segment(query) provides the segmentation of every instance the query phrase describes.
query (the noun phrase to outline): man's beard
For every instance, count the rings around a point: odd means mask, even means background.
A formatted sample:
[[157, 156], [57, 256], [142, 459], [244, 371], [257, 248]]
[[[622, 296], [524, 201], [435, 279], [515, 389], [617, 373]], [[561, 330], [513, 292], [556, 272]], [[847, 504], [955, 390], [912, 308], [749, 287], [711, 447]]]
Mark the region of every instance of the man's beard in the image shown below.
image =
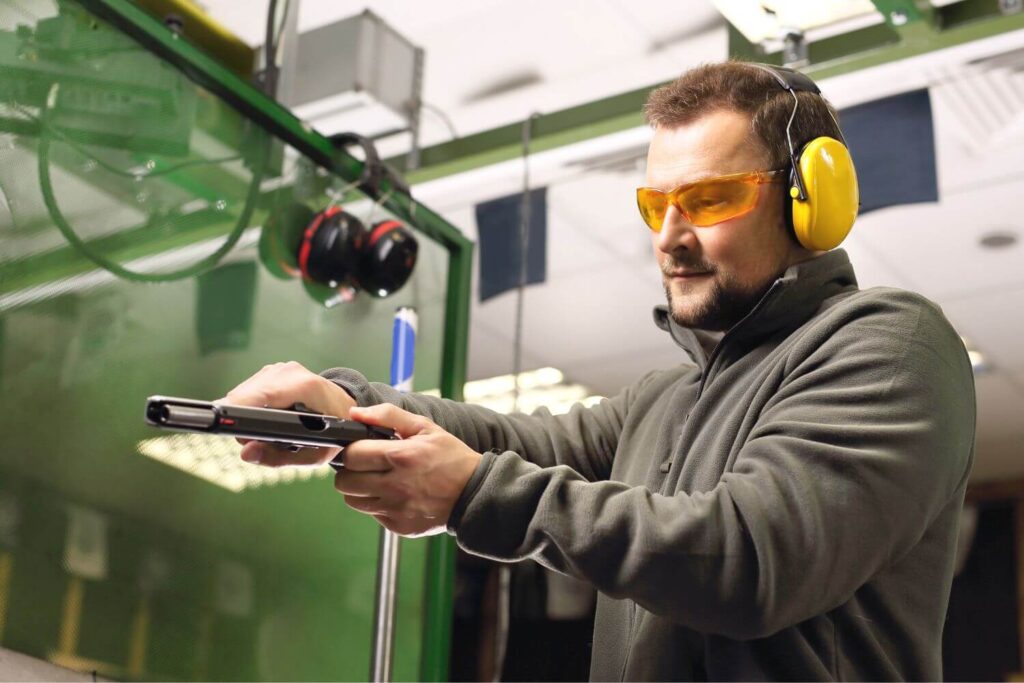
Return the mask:
[[[669, 255], [662, 266], [669, 315], [675, 323], [683, 327], [713, 331], [726, 331], [738, 322], [754, 308], [766, 291], [768, 285], [751, 290], [742, 286], [729, 277], [721, 277], [709, 264], [701, 263], [689, 264], [681, 263]], [[673, 301], [671, 286], [670, 273], [680, 268], [692, 272], [710, 272], [711, 288], [685, 312], [677, 311]]]

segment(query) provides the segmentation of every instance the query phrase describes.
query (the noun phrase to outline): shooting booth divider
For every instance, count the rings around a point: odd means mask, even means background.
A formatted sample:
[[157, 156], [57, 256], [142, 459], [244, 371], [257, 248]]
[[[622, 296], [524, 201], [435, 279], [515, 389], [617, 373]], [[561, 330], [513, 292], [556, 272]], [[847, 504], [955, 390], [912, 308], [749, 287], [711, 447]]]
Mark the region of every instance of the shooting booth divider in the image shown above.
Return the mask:
[[[416, 390], [439, 387], [445, 396], [458, 399], [464, 379], [472, 244], [438, 215], [386, 181], [369, 197], [354, 191], [362, 164], [154, 17], [127, 0], [61, 0], [13, 5], [0, 18], [0, 252], [0, 647], [104, 677], [159, 680], [357, 680], [369, 677], [378, 528], [371, 518], [348, 511], [333, 488], [330, 470], [272, 469], [241, 464], [231, 439], [159, 432], [143, 423], [145, 397], [156, 393], [214, 400], [269, 361], [296, 360], [314, 370], [341, 365], [359, 368], [372, 380], [387, 381], [394, 309], [412, 305], [418, 312]], [[277, 276], [259, 248], [261, 226], [296, 204], [315, 212], [340, 199], [367, 225], [395, 218], [414, 231], [420, 247], [413, 277], [389, 298], [334, 299]], [[451, 538], [402, 542], [394, 670], [397, 680], [443, 680], [447, 677], [453, 556]]]

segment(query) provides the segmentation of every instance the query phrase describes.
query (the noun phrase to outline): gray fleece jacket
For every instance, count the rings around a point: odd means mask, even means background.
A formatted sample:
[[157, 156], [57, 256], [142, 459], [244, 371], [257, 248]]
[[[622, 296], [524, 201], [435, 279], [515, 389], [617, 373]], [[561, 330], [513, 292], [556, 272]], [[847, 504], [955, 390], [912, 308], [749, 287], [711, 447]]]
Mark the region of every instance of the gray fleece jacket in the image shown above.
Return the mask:
[[846, 253], [839, 249], [789, 269], [707, 356], [693, 331], [676, 326], [660, 307], [654, 317], [694, 362], [647, 374], [616, 396], [588, 409], [578, 405], [568, 414], [501, 415], [482, 408], [418, 395], [402, 395], [349, 369], [325, 372], [363, 405], [390, 402], [431, 419], [485, 455], [452, 512], [448, 530], [468, 552], [508, 562], [528, 558], [591, 583], [599, 592], [591, 667], [592, 680], [765, 679], [829, 680], [940, 679], [941, 637], [952, 577], [959, 513], [973, 456], [975, 401], [971, 367], [962, 342], [936, 306], [918, 295], [894, 289], [859, 290]]

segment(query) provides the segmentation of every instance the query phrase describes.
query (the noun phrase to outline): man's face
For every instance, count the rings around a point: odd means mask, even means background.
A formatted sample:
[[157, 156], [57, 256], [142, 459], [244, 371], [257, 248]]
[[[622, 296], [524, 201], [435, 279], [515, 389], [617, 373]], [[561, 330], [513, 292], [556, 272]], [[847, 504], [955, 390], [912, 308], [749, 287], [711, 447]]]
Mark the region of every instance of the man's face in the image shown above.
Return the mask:
[[[745, 215], [707, 227], [692, 226], [674, 206], [669, 206], [660, 233], [651, 233], [654, 252], [663, 277], [670, 313], [674, 321], [683, 326], [711, 330], [726, 330], [751, 310], [773, 281], [790, 265], [809, 256], [789, 235], [784, 222], [783, 184], [762, 184], [755, 209]], [[757, 170], [769, 170], [764, 146], [752, 136], [749, 116], [736, 112], [724, 110], [710, 113], [692, 122], [672, 128], [657, 127], [648, 152], [646, 186], [665, 191], [705, 178]]]

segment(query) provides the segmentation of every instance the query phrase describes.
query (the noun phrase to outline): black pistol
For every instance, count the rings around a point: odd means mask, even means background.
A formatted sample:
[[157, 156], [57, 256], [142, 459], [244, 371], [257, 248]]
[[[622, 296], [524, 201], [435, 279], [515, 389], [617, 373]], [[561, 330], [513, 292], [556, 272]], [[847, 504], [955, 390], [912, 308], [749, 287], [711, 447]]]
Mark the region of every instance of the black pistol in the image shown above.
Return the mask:
[[[172, 430], [212, 434], [270, 442], [295, 450], [302, 447], [344, 447], [360, 439], [397, 439], [393, 430], [314, 412], [299, 402], [287, 410], [249, 407], [158, 395], [147, 398], [145, 416], [146, 422], [155, 427]], [[340, 456], [329, 464], [336, 470], [342, 467]]]

